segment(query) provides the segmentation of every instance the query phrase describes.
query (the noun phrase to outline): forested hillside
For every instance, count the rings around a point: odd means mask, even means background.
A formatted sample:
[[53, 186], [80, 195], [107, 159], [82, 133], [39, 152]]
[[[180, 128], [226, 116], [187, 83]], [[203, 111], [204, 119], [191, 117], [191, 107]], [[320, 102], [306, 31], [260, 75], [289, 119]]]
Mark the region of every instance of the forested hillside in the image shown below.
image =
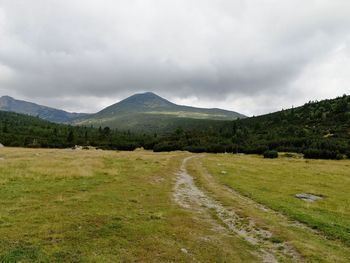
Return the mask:
[[37, 147], [45, 147], [60, 148], [71, 147], [77, 145], [90, 145], [105, 149], [133, 150], [137, 147], [141, 147], [152, 148], [154, 143], [154, 136], [141, 134], [134, 134], [128, 131], [124, 132], [113, 130], [107, 127], [98, 129], [89, 127], [82, 127], [51, 123], [38, 118], [20, 114], [0, 111], [0, 142], [6, 146]]
[[296, 152], [300, 152], [311, 158], [340, 158], [346, 154], [350, 155], [350, 96], [345, 96], [334, 99], [307, 103], [303, 106], [256, 117], [248, 118], [231, 122], [226, 122], [218, 128], [212, 129], [187, 131], [179, 129], [173, 134], [155, 146], [155, 150], [184, 149], [195, 152], [227, 152], [262, 153], [267, 150], [272, 150]]

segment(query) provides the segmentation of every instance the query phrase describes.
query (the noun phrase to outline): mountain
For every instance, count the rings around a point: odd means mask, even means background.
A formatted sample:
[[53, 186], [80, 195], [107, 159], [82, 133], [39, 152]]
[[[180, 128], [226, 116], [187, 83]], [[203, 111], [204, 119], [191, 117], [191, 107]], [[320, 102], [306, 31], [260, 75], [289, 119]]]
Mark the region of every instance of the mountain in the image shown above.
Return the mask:
[[72, 113], [61, 110], [48, 107], [29, 102], [15, 99], [11, 97], [7, 96], [2, 96], [0, 99], [0, 110], [5, 111], [25, 114], [38, 117], [45, 120], [58, 123], [63, 123], [68, 122], [75, 118], [86, 116], [86, 114], [78, 113]]
[[209, 120], [234, 120], [238, 118], [245, 118], [245, 116], [236, 112], [219, 109], [208, 109], [185, 106], [175, 104], [151, 92], [136, 94], [106, 108], [95, 114], [76, 119], [73, 123], [81, 125], [92, 125], [96, 127], [105, 126], [126, 130], [127, 129], [141, 131], [168, 131], [178, 128], [176, 127], [191, 128], [201, 126]]

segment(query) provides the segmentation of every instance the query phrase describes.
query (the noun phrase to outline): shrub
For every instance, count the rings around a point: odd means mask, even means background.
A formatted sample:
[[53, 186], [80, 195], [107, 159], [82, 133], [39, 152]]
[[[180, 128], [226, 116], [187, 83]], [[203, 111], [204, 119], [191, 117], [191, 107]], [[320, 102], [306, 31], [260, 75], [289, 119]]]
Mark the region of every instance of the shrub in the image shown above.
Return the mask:
[[125, 142], [123, 143], [119, 143], [116, 145], [116, 149], [122, 151], [134, 151], [137, 147], [138, 149], [139, 145], [135, 143], [129, 142], [131, 143]]
[[337, 151], [328, 150], [320, 149], [307, 149], [303, 151], [304, 155], [304, 158], [313, 159], [341, 159], [344, 157]]
[[266, 158], [270, 158], [272, 159], [274, 158], [278, 158], [278, 152], [274, 150], [267, 150], [269, 151], [265, 151], [263, 155], [265, 159]]
[[184, 147], [184, 150], [187, 151], [194, 153], [202, 153], [207, 151], [207, 148], [205, 146], [199, 145], [195, 145], [193, 146], [188, 146]]
[[163, 142], [155, 145], [153, 149], [154, 152], [167, 152], [172, 151], [181, 150], [181, 146], [171, 142]]
[[340, 160], [344, 159], [344, 155], [339, 153], [336, 155], [336, 160]]
[[264, 154], [267, 150], [268, 152], [268, 147], [265, 145], [261, 145], [257, 146], [253, 145], [252, 146], [246, 147], [245, 146], [244, 153], [249, 154]]
[[211, 153], [222, 153], [226, 152], [226, 147], [224, 145], [220, 144], [209, 144], [206, 149], [206, 152]]
[[346, 155], [349, 160], [350, 158], [350, 150], [346, 152]]

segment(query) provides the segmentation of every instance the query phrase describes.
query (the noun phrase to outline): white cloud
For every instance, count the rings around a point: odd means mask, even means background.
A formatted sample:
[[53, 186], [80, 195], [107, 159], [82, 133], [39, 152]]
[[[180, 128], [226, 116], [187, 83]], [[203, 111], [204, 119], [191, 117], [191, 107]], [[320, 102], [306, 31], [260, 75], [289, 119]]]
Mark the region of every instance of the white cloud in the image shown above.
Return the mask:
[[153, 91], [170, 99], [211, 107], [223, 107], [249, 114], [258, 114], [302, 103], [306, 100], [337, 96], [348, 92], [349, 79], [346, 70], [349, 66], [350, 4], [349, 0], [320, 0], [316, 1], [288, 0], [283, 1], [271, 0], [177, 0], [133, 0], [129, 1], [113, 0], [38, 0], [34, 1], [0, 0], [0, 66], [0, 91], [4, 94], [15, 94], [19, 97], [69, 109], [93, 111], [125, 96], [142, 91]]
[[300, 97], [305, 100], [305, 98], [310, 100], [331, 98], [335, 96], [335, 95], [350, 94], [350, 76], [349, 72], [350, 66], [350, 41], [341, 44], [333, 50], [316, 60], [306, 66], [300, 76], [291, 85], [295, 91], [299, 92]]

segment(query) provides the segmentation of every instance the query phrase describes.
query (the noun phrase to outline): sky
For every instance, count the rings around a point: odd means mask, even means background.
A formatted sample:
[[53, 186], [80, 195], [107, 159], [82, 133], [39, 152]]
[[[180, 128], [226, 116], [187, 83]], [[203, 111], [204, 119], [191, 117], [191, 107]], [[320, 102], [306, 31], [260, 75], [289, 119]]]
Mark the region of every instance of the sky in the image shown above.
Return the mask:
[[234, 110], [249, 116], [262, 114], [303, 104], [308, 101], [335, 97], [350, 93], [350, 0], [140, 0], [0, 0], [0, 95], [7, 95], [49, 106], [77, 112], [95, 112], [135, 93], [151, 91], [176, 103], [194, 106]]

